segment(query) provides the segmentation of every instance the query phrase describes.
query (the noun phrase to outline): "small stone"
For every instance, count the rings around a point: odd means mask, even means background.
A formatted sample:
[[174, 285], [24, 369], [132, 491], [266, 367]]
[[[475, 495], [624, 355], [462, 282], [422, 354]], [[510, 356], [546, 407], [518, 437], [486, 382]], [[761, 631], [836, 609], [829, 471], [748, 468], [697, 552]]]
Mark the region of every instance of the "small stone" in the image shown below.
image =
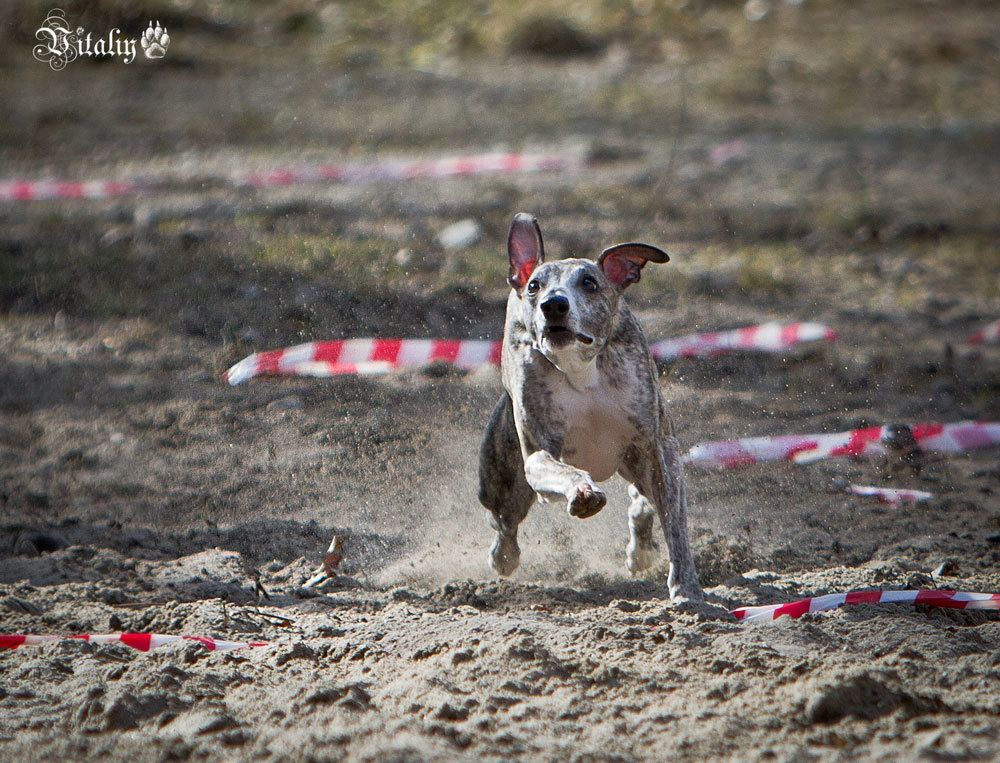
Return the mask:
[[482, 231], [480, 224], [472, 218], [465, 218], [445, 228], [438, 233], [436, 240], [439, 245], [446, 249], [463, 249], [475, 245], [481, 239]]
[[956, 576], [959, 572], [958, 564], [952, 560], [946, 560], [936, 567], [931, 574], [933, 578], [945, 577], [946, 576]]

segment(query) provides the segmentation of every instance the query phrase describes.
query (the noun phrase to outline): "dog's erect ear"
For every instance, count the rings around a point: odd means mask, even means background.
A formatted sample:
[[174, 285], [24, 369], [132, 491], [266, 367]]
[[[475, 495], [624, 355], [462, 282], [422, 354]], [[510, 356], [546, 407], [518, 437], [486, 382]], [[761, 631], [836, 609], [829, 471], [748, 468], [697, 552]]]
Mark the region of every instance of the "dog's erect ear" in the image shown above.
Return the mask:
[[609, 279], [623, 289], [629, 285], [639, 281], [642, 267], [648, 262], [665, 263], [669, 261], [669, 257], [666, 252], [650, 245], [639, 243], [623, 243], [611, 247], [603, 251], [597, 261], [598, 266]]
[[518, 290], [524, 288], [537, 265], [544, 261], [544, 251], [540, 229], [536, 219], [532, 215], [525, 213], [517, 213], [512, 222], [508, 238], [508, 252], [510, 264], [508, 281], [512, 287]]

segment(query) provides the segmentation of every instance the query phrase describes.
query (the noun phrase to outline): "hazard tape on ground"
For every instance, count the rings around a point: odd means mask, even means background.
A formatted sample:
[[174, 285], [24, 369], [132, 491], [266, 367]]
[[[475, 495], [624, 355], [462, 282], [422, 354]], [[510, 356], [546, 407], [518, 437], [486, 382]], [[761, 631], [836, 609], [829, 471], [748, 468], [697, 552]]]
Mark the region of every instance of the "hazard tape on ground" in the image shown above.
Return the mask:
[[[381, 180], [409, 180], [509, 173], [554, 172], [581, 169], [587, 166], [585, 159], [569, 154], [508, 152], [448, 157], [425, 160], [379, 160], [339, 163], [328, 163], [281, 167], [258, 171], [238, 172], [228, 178], [234, 185], [262, 188], [312, 182], [347, 183]], [[114, 181], [100, 180], [82, 181], [14, 179], [0, 181], [0, 201], [27, 201], [61, 199], [100, 199], [158, 192], [167, 182], [145, 178]]]
[[[768, 461], [789, 460], [802, 464], [826, 458], [842, 456], [854, 457], [886, 453], [882, 441], [888, 432], [889, 426], [878, 426], [828, 434], [783, 435], [698, 443], [689, 450], [684, 459], [685, 464], [708, 468], [731, 469]], [[914, 438], [923, 450], [943, 453], [958, 453], [1000, 444], [1000, 422], [964, 421], [950, 424], [920, 423], [910, 425]]]
[[212, 651], [227, 651], [244, 648], [267, 646], [268, 642], [257, 641], [245, 642], [228, 641], [199, 636], [183, 636], [148, 633], [121, 633], [119, 634], [82, 634], [65, 636], [55, 635], [9, 634], [0, 634], [0, 649], [13, 649], [27, 645], [38, 645], [67, 639], [74, 640], [81, 640], [96, 644], [120, 643], [143, 652], [180, 641], [195, 642]]
[[22, 201], [64, 199], [100, 199], [139, 194], [146, 188], [145, 184], [137, 181], [112, 181], [96, 180], [81, 182], [50, 180], [16, 180], [12, 181], [0, 181], [0, 201]]
[[[356, 339], [313, 342], [282, 349], [252, 354], [235, 364], [223, 374], [223, 380], [234, 386], [253, 377], [265, 374], [278, 374], [317, 377], [327, 377], [349, 374], [369, 375], [386, 373], [394, 369], [423, 366], [436, 362], [448, 362], [467, 370], [489, 363], [499, 365], [502, 342], [487, 340], [385, 339]], [[679, 356], [689, 357], [743, 350], [779, 352], [799, 343], [834, 338], [833, 332], [818, 323], [800, 322], [787, 324], [764, 324], [730, 331], [696, 335], [660, 341], [650, 346], [653, 356], [660, 360], [672, 360]]]
[[286, 167], [238, 174], [233, 177], [237, 185], [245, 184], [260, 188], [312, 182], [346, 183], [379, 180], [410, 180], [490, 174], [564, 171], [583, 168], [586, 162], [573, 156], [560, 154], [490, 153], [486, 154], [450, 157], [426, 160], [391, 160], [345, 163], [328, 163]]
[[977, 332], [968, 337], [965, 341], [968, 344], [988, 344], [995, 345], [1000, 344], [1000, 319], [989, 324]]
[[833, 609], [843, 606], [902, 602], [955, 609], [975, 609], [1000, 610], [1000, 593], [988, 593], [959, 592], [947, 590], [895, 590], [877, 591], [855, 591], [839, 594], [831, 594], [807, 598], [784, 604], [740, 607], [730, 611], [733, 616], [746, 622], [774, 621], [783, 616], [795, 619], [804, 615]]
[[370, 374], [385, 373], [393, 369], [426, 365], [436, 362], [448, 362], [465, 369], [474, 369], [486, 363], [500, 364], [501, 342], [482, 340], [384, 339], [351, 339], [307, 343], [288, 348], [253, 354], [235, 364], [223, 374], [223, 380], [234, 386], [246, 380], [262, 374], [281, 374], [322, 377], [350, 374]]
[[920, 502], [928, 500], [934, 497], [933, 493], [914, 489], [888, 488], [873, 486], [852, 485], [848, 485], [847, 492], [853, 495], [864, 497], [873, 497], [885, 503], [893, 505], [909, 502]]
[[736, 350], [748, 350], [770, 352], [782, 352], [800, 343], [835, 340], [837, 335], [828, 327], [817, 322], [798, 322], [785, 324], [771, 322], [727, 331], [701, 333], [677, 338], [661, 340], [650, 345], [651, 350], [657, 359], [668, 360], [676, 358], [692, 358], [713, 356]]

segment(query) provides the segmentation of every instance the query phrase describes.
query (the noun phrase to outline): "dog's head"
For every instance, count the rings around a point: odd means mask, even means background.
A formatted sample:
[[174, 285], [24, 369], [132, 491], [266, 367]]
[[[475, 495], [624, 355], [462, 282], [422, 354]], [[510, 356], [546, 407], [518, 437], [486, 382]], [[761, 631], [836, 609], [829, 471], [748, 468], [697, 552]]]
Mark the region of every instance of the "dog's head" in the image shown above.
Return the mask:
[[508, 239], [510, 267], [508, 281], [516, 293], [519, 316], [528, 329], [534, 347], [560, 367], [558, 360], [572, 358], [588, 363], [600, 352], [614, 328], [620, 299], [625, 288], [639, 280], [642, 269], [647, 262], [668, 262], [668, 255], [656, 247], [639, 243], [620, 244], [606, 249], [596, 261], [575, 258], [546, 263], [540, 229], [534, 216], [519, 212], [513, 220]]

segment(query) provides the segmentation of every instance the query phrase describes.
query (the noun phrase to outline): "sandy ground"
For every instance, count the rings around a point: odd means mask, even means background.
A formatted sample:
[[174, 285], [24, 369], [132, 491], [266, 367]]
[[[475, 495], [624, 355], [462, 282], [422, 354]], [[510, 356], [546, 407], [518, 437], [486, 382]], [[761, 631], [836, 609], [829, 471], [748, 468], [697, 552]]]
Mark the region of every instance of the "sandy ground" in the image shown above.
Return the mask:
[[[536, 505], [522, 530], [522, 566], [511, 580], [494, 581], [486, 560], [492, 534], [474, 494], [478, 441], [500, 389], [497, 373], [432, 368], [373, 379], [263, 379], [230, 389], [218, 374], [247, 353], [312, 339], [364, 336], [500, 337], [505, 297], [503, 240], [511, 213], [523, 208], [539, 215], [550, 255], [594, 254], [612, 242], [638, 237], [668, 248], [674, 260], [628, 293], [650, 339], [772, 320], [823, 320], [840, 340], [776, 357], [741, 355], [679, 362], [661, 372], [682, 444], [749, 435], [831, 431], [891, 421], [1000, 420], [1000, 353], [960, 341], [1000, 312], [997, 199], [1000, 136], [992, 109], [996, 9], [971, 2], [962, 14], [916, 19], [890, 3], [873, 3], [868, 33], [885, 41], [882, 63], [858, 72], [802, 49], [810, 21], [784, 6], [775, 25], [747, 33], [743, 10], [697, 6], [705, 37], [690, 49], [683, 79], [675, 59], [630, 58], [616, 43], [595, 59], [437, 61], [436, 65], [324, 71], [301, 63], [294, 44], [245, 62], [222, 42], [186, 47], [179, 29], [172, 66], [130, 73], [112, 63], [49, 74], [13, 48], [3, 53], [1, 86], [11, 110], [0, 155], [0, 177], [170, 175], [170, 192], [135, 199], [0, 205], [0, 632], [62, 633], [137, 631], [267, 640], [270, 646], [215, 654], [189, 642], [145, 653], [69, 640], [0, 654], [0, 757], [14, 759], [106, 757], [112, 759], [623, 760], [916, 758], [993, 760], [999, 756], [1000, 619], [996, 614], [872, 604], [759, 627], [737, 623], [726, 609], [859, 588], [944, 588], [1000, 592], [1000, 476], [996, 449], [930, 459], [922, 473], [888, 479], [872, 460], [761, 465], [727, 473], [689, 469], [692, 538], [707, 605], [671, 607], [661, 564], [638, 580], [625, 573], [625, 485], [614, 480], [610, 505], [590, 521], [571, 520], [558, 506]], [[250, 193], [218, 181], [233, 170], [328, 157], [331, 144], [339, 156], [410, 155], [493, 148], [605, 149], [606, 164], [570, 173], [352, 186], [299, 186]], [[923, 488], [936, 497], [916, 507], [893, 507], [844, 494], [844, 482]], [[767, 84], [720, 83], [721, 50], [746, 58], [764, 51]], [[342, 575], [321, 591], [302, 588], [335, 533], [346, 538]], [[444, 225], [471, 216], [482, 225], [482, 240], [467, 251], [443, 252], [433, 237]], [[857, 100], [838, 111], [824, 76], [856, 77]], [[953, 101], [921, 101], [944, 80]], [[827, 19], [819, 2], [801, 10]]]

